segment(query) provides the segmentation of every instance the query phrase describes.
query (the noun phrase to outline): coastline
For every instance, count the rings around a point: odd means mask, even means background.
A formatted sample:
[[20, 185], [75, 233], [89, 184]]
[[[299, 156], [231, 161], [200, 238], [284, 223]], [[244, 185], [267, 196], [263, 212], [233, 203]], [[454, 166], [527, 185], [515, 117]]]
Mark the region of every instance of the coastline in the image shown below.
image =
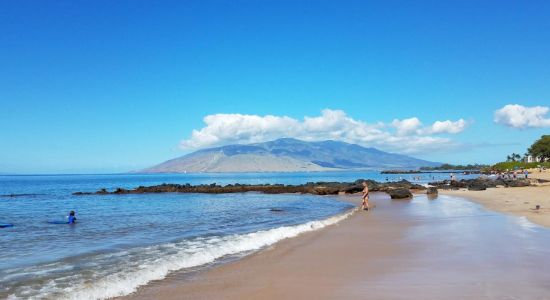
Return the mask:
[[[375, 225], [367, 220], [360, 211], [355, 211], [351, 216], [337, 223], [319, 230], [303, 233], [297, 237], [280, 241], [275, 244], [237, 260], [215, 266], [206, 270], [197, 272], [189, 276], [177, 276], [156, 282], [139, 288], [137, 292], [127, 296], [116, 298], [120, 300], [163, 299], [275, 299], [308, 298], [312, 297], [325, 298], [322, 294], [331, 298], [330, 290], [340, 290], [338, 286], [344, 287], [349, 283], [353, 283], [353, 278], [361, 278], [359, 265], [353, 267], [355, 258], [363, 255], [363, 247], [347, 247], [355, 243], [353, 235], [360, 235], [362, 226]], [[385, 256], [393, 252], [402, 252], [397, 246], [390, 250], [372, 247], [369, 255]], [[340, 200], [360, 206], [361, 200], [359, 194], [340, 196]], [[401, 233], [392, 229], [384, 229], [376, 233], [381, 236], [397, 238]], [[332, 272], [319, 272], [316, 276], [310, 273], [322, 264], [324, 268], [330, 268]], [[336, 253], [346, 253], [346, 257], [334, 257], [330, 261], [319, 257], [330, 257]], [[376, 193], [376, 196], [387, 197], [384, 193]], [[284, 289], [277, 288], [279, 284], [286, 285]], [[307, 283], [311, 279], [315, 279], [316, 283]], [[330, 283], [335, 277], [339, 280]], [[309, 293], [315, 290], [315, 296]], [[287, 272], [293, 273], [289, 278]], [[315, 288], [310, 288], [314, 284]], [[274, 284], [275, 279], [278, 283]]]
[[[463, 299], [468, 298], [499, 299], [505, 297], [528, 299], [544, 298], [547, 294], [550, 275], [544, 272], [544, 268], [536, 268], [541, 262], [537, 255], [523, 255], [525, 250], [512, 248], [523, 247], [521, 242], [513, 242], [517, 238], [526, 238], [524, 234], [519, 235], [514, 231], [534, 230], [530, 227], [522, 227], [515, 218], [487, 211], [468, 201], [443, 195], [432, 201], [424, 195], [417, 195], [411, 200], [391, 200], [387, 194], [373, 193], [372, 202], [376, 206], [372, 212], [358, 211], [345, 220], [317, 231], [304, 233], [297, 237], [283, 240], [267, 248], [238, 260], [217, 266], [183, 278], [176, 276], [141, 287], [136, 293], [118, 299], [312, 299], [410, 299], [411, 295], [425, 299]], [[360, 196], [342, 196], [342, 200], [359, 204]], [[498, 245], [505, 245], [509, 243], [513, 246], [496, 252], [489, 250]], [[511, 226], [510, 230], [495, 235], [495, 227]], [[533, 238], [543, 240], [542, 245], [550, 241], [540, 234]], [[426, 212], [434, 214], [430, 216], [422, 216]], [[440, 253], [452, 253], [451, 257]], [[489, 229], [479, 231], [479, 227]]]
[[[492, 188], [481, 191], [470, 191], [466, 189], [454, 190], [439, 190], [439, 194], [452, 196], [461, 197], [479, 204], [490, 210], [522, 217], [525, 217], [532, 222], [545, 227], [550, 227], [550, 195], [550, 182], [532, 186], [507, 188], [502, 187]], [[536, 170], [530, 170], [530, 177], [536, 179], [550, 180], [550, 173], [547, 169], [544, 173]], [[540, 205], [540, 209], [536, 210], [536, 205]]]

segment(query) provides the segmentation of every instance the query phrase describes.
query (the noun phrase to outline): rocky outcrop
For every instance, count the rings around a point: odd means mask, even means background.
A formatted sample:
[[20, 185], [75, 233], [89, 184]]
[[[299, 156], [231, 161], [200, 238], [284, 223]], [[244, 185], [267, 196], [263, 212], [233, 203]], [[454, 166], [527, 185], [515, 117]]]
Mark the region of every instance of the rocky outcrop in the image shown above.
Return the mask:
[[43, 194], [27, 194], [23, 193], [21, 194], [8, 194], [0, 195], [0, 197], [7, 197], [11, 198], [20, 197], [30, 197], [39, 196]]
[[412, 194], [409, 189], [405, 188], [393, 188], [395, 189], [390, 189], [386, 192], [390, 195], [391, 199], [404, 199], [411, 198], [412, 196]]
[[152, 186], [141, 186], [131, 189], [118, 188], [114, 190], [101, 189], [95, 192], [77, 192], [73, 195], [139, 194], [152, 193], [207, 193], [212, 194], [233, 193], [256, 192], [269, 194], [296, 193], [321, 195], [353, 194], [363, 191], [363, 182], [367, 182], [370, 192], [386, 192], [394, 199], [400, 199], [407, 198], [412, 196], [411, 191], [426, 191], [426, 194], [434, 196], [438, 194], [438, 189], [455, 189], [466, 188], [470, 190], [483, 190], [499, 186], [510, 187], [530, 186], [532, 182], [528, 179], [505, 180], [501, 179], [494, 180], [481, 178], [456, 181], [457, 180], [448, 180], [429, 183], [431, 187], [427, 189], [423, 186], [404, 180], [396, 182], [388, 182], [382, 183], [371, 180], [360, 179], [353, 182], [309, 182], [305, 184], [297, 185], [269, 184], [260, 184], [254, 185], [242, 184], [216, 185], [218, 184], [201, 185], [179, 184], [164, 184]]
[[436, 182], [432, 182], [428, 185], [441, 189], [455, 189], [466, 188], [470, 190], [484, 190], [488, 188], [494, 188], [498, 186], [511, 187], [515, 187], [528, 186], [532, 183], [527, 179], [497, 179], [478, 178], [474, 179], [463, 179], [459, 181], [453, 180], [447, 180]]
[[417, 170], [384, 170], [386, 171], [381, 171], [381, 174], [419, 174], [424, 172]]
[[487, 188], [486, 184], [483, 184], [485, 183], [478, 181], [474, 181], [476, 182], [473, 182], [467, 186], [468, 190], [475, 191], [479, 191], [486, 190]]
[[520, 179], [522, 180], [510, 180], [507, 184], [508, 187], [521, 187], [530, 186], [531, 184], [532, 183], [528, 180]]
[[426, 194], [435, 196], [438, 195], [438, 189], [435, 187], [428, 187], [426, 191]]
[[398, 190], [400, 195], [405, 190], [410, 194], [410, 190], [425, 190], [426, 188], [420, 185], [411, 183], [405, 180], [394, 182], [381, 183], [371, 180], [366, 180], [360, 179], [353, 182], [309, 182], [305, 184], [299, 185], [267, 184], [252, 185], [244, 184], [231, 184], [223, 186], [215, 184], [203, 185], [177, 184], [164, 184], [152, 186], [140, 186], [134, 189], [128, 189], [118, 188], [112, 191], [104, 189], [94, 192], [77, 192], [73, 195], [94, 195], [117, 194], [134, 194], [157, 193], [206, 193], [213, 194], [230, 193], [259, 192], [268, 194], [297, 193], [321, 195], [351, 194], [361, 192], [363, 188], [362, 182], [367, 182], [370, 191], [375, 192], [379, 191], [389, 193]]

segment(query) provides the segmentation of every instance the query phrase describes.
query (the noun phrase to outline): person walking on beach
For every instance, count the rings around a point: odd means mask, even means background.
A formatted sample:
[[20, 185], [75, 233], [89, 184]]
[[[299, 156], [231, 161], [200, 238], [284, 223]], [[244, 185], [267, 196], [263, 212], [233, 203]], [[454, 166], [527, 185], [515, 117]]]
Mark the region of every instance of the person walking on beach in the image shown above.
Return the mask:
[[367, 210], [367, 212], [370, 208], [369, 201], [369, 193], [368, 184], [365, 180], [362, 184], [363, 184], [364, 188], [362, 192], [363, 196], [362, 197], [362, 202], [361, 209], [363, 210]]

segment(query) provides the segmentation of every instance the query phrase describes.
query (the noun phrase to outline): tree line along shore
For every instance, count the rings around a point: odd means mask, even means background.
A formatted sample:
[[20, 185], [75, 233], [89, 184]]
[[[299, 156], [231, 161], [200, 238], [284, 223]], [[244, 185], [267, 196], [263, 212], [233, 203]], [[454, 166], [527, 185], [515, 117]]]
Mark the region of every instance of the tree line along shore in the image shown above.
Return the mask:
[[487, 164], [472, 164], [464, 165], [442, 164], [440, 166], [430, 167], [422, 167], [417, 170], [388, 170], [382, 171], [382, 174], [411, 174], [437, 172], [444, 173], [463, 172], [467, 174], [492, 174], [513, 172], [517, 170], [536, 169], [542, 170], [550, 167], [550, 135], [543, 135], [540, 139], [536, 140], [526, 151], [523, 156], [515, 152], [506, 156], [506, 160], [491, 165]]

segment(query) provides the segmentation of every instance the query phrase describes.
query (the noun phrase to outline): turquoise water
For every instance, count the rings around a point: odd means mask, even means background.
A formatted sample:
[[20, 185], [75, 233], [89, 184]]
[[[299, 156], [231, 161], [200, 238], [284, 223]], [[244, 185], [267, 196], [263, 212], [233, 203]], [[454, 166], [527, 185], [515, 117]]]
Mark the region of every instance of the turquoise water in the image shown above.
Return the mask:
[[[232, 255], [242, 255], [303, 232], [313, 230], [338, 221], [353, 206], [330, 197], [288, 194], [282, 195], [266, 195], [254, 193], [213, 195], [199, 194], [157, 194], [72, 196], [75, 191], [95, 191], [101, 188], [112, 189], [118, 187], [131, 188], [141, 185], [151, 185], [163, 183], [217, 184], [242, 183], [273, 183], [296, 184], [312, 181], [353, 181], [359, 178], [368, 178], [384, 181], [387, 176], [376, 173], [329, 173], [196, 174], [166, 175], [66, 175], [44, 176], [0, 176], [0, 219], [0, 223], [14, 223], [14, 227], [0, 229], [0, 298], [100, 299], [132, 293], [137, 287], [162, 278], [172, 272], [206, 265]], [[65, 220], [69, 210], [76, 210], [78, 221], [77, 225], [54, 225], [46, 223], [51, 220]], [[387, 180], [399, 180], [400, 175], [390, 175]], [[446, 178], [449, 174], [433, 174], [440, 179]], [[424, 175], [426, 181], [432, 180], [432, 176]]]

